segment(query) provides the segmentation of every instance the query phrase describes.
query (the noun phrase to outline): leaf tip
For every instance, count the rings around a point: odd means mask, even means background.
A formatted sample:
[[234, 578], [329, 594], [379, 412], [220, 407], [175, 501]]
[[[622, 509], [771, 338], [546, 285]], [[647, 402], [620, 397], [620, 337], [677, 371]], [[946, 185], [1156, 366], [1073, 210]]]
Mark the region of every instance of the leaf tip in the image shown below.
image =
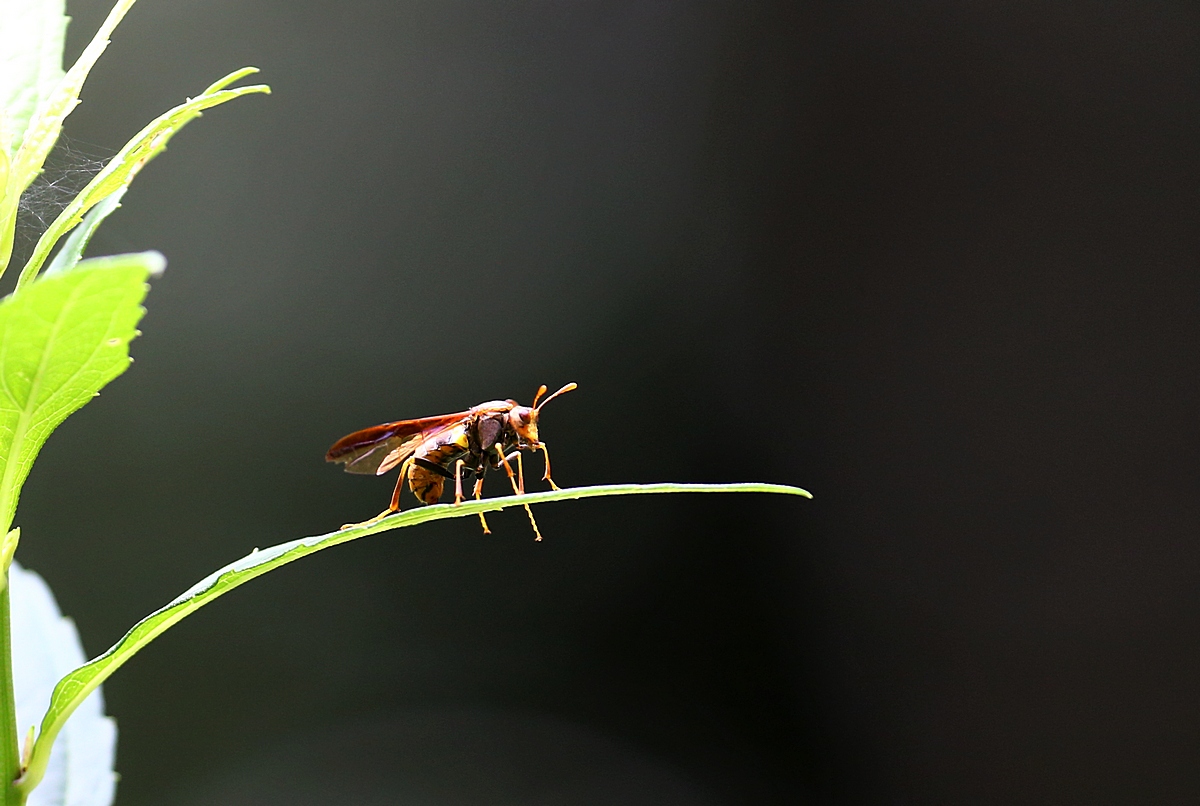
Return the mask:
[[150, 275], [155, 277], [160, 276], [165, 270], [167, 263], [165, 256], [160, 252], [154, 250], [143, 253], [146, 263], [146, 265]]

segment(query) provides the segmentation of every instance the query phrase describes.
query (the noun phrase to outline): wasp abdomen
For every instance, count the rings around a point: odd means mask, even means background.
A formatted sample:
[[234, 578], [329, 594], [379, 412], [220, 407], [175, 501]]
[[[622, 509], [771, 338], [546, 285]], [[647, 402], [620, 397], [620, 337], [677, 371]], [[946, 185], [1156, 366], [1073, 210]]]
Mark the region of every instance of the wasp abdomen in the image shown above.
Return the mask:
[[[409, 486], [414, 495], [425, 504], [433, 504], [438, 502], [444, 490], [446, 476], [453, 476], [453, 467], [455, 462], [468, 451], [469, 445], [466, 428], [458, 427], [427, 443], [415, 453], [414, 458], [421, 460], [412, 464], [409, 470]], [[443, 472], [439, 473], [430, 468], [442, 468]]]
[[444, 490], [445, 479], [441, 475], [433, 473], [419, 466], [413, 466], [409, 472], [409, 486], [414, 495], [425, 504], [436, 504], [440, 499]]

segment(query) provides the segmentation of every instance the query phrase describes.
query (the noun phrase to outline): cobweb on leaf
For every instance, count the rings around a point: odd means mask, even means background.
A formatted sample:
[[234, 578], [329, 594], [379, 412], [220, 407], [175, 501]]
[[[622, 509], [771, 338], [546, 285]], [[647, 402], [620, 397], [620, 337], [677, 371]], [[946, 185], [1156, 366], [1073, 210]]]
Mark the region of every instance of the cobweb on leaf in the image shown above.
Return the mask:
[[49, 225], [100, 170], [116, 152], [62, 136], [58, 141], [43, 166], [43, 170], [20, 198], [12, 263], [19, 266], [27, 260], [39, 238]]

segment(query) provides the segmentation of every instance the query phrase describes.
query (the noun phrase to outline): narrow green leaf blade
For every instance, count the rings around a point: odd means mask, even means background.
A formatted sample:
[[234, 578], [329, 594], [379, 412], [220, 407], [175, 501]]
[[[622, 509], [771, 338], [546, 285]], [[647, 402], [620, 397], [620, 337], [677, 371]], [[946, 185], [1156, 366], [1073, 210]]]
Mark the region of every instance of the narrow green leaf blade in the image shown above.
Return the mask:
[[85, 250], [100, 223], [119, 207], [127, 188], [122, 187], [98, 203], [89, 211], [80, 224], [73, 229], [61, 248], [43, 274], [49, 276], [68, 271], [76, 267], [81, 260]]
[[167, 605], [139, 622], [107, 652], [70, 673], [57, 684], [37, 738], [29, 769], [18, 785], [27, 790], [36, 786], [55, 738], [72, 712], [98, 686], [141, 649], [172, 626], [208, 603], [256, 577], [324, 549], [381, 532], [441, 519], [456, 518], [518, 506], [566, 500], [610, 496], [696, 492], [701, 493], [772, 493], [812, 497], [808, 492], [792, 486], [757, 483], [705, 484], [662, 483], [605, 485], [564, 489], [464, 502], [459, 505], [441, 504], [405, 511], [373, 523], [355, 526], [324, 535], [299, 539], [254, 552], [206, 577]]
[[6, 533], [12, 521], [21, 487], [37, 454], [47, 437], [66, 417], [92, 399], [102, 387], [125, 370], [129, 363], [128, 344], [136, 334], [135, 327], [144, 311], [140, 304], [147, 292], [146, 279], [163, 268], [164, 260], [159, 253], [150, 252], [88, 260], [79, 264], [74, 271], [43, 279], [0, 301], [0, 525], [0, 533]]
[[2, 112], [4, 136], [1, 146], [9, 158], [16, 154], [37, 107], [61, 80], [64, 74], [62, 63], [65, 33], [67, 22], [64, 0], [0, 0], [0, 108]]
[[256, 68], [244, 68], [231, 74], [207, 89], [203, 94], [172, 109], [155, 119], [130, 140], [67, 206], [42, 234], [18, 280], [19, 289], [33, 280], [58, 240], [67, 232], [80, 223], [89, 209], [127, 187], [144, 165], [164, 150], [172, 136], [207, 109], [250, 93], [270, 93], [266, 84], [226, 89], [227, 85], [242, 77], [257, 72]]

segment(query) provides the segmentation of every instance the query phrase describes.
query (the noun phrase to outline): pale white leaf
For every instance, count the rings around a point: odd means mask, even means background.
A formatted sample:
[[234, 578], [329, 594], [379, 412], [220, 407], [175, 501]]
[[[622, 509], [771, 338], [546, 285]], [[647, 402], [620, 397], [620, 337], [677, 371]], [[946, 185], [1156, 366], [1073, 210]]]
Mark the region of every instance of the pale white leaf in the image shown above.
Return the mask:
[[[38, 574], [24, 569], [14, 562], [10, 569], [14, 685], [19, 734], [23, 741], [28, 729], [40, 722], [49, 705], [51, 694], [57, 680], [86, 660], [74, 622], [62, 615], [48, 586]], [[115, 792], [116, 775], [113, 771], [116, 743], [116, 721], [105, 715], [102, 694], [98, 688], [83, 702], [66, 723], [52, 749], [45, 777], [29, 797], [28, 806], [111, 806]]]

